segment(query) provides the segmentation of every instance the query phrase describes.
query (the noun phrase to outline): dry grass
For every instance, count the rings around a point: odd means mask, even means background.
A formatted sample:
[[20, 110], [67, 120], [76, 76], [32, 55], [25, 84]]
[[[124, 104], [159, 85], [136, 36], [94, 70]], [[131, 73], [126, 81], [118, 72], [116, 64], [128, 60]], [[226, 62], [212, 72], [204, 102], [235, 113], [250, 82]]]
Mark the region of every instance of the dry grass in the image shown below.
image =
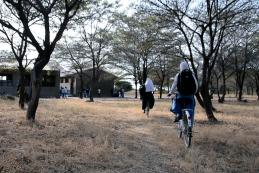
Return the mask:
[[157, 100], [150, 118], [145, 117], [140, 109], [140, 101], [131, 99], [127, 100], [100, 99], [93, 103], [77, 99], [53, 100], [41, 100], [37, 114], [37, 124], [31, 124], [25, 121], [25, 112], [20, 110], [17, 105], [17, 101], [0, 100], [1, 111], [0, 116], [0, 172], [62, 172], [107, 173], [167, 173], [188, 172], [207, 173], [224, 172], [243, 173], [247, 172], [252, 173], [259, 172], [259, 109], [258, 102], [238, 104], [233, 102], [222, 105], [215, 104], [224, 113], [217, 113], [216, 117], [220, 120], [216, 125], [208, 123], [204, 114], [198, 106], [196, 113], [195, 131], [192, 149], [186, 149], [182, 141], [177, 138], [175, 129], [168, 108], [170, 104], [168, 100]]

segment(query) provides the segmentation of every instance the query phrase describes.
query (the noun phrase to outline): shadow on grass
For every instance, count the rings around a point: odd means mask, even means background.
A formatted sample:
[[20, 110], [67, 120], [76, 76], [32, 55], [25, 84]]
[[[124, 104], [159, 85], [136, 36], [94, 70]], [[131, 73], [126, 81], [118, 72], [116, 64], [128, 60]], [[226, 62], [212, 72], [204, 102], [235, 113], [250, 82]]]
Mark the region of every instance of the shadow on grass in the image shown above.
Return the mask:
[[195, 124], [204, 125], [208, 125], [212, 126], [216, 125], [220, 125], [229, 124], [226, 122], [221, 120], [215, 121], [217, 122], [213, 122], [206, 120], [195, 120]]

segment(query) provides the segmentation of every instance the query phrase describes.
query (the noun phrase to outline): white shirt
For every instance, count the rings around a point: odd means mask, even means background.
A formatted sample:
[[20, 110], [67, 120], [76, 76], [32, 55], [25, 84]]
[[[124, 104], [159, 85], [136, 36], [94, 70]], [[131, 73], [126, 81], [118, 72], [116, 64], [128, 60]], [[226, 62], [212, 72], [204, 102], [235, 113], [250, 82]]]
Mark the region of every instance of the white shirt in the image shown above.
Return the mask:
[[146, 82], [145, 83], [145, 92], [153, 92], [154, 91], [154, 87], [153, 83], [151, 79], [147, 78]]

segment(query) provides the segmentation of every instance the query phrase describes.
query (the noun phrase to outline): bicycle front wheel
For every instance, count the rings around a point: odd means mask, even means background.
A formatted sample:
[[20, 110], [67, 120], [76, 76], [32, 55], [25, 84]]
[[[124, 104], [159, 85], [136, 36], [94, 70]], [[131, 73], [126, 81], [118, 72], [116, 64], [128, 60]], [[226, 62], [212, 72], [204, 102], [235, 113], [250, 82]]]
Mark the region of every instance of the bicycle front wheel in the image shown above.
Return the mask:
[[183, 139], [186, 147], [189, 148], [191, 146], [191, 142], [192, 136], [190, 130], [190, 128], [186, 128], [184, 132]]
[[192, 131], [191, 127], [188, 126], [187, 114], [184, 112], [183, 117], [184, 133], [183, 131], [184, 135], [183, 133], [183, 139], [186, 147], [189, 148], [191, 145]]

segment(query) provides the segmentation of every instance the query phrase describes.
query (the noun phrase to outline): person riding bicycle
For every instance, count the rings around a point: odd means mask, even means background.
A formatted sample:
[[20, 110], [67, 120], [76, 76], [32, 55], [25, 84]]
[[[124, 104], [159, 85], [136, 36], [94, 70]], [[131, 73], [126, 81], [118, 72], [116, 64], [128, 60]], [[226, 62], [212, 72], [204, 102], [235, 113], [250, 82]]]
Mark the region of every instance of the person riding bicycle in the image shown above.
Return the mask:
[[142, 101], [142, 109], [144, 112], [145, 114], [146, 105], [147, 107], [147, 102], [149, 102], [149, 108], [152, 109], [154, 105], [154, 100], [155, 102], [153, 94], [154, 90], [154, 86], [152, 80], [148, 78], [147, 77], [145, 84], [141, 86], [140, 90], [140, 94]]
[[187, 99], [189, 101], [186, 108], [190, 109], [192, 110], [191, 115], [193, 121], [194, 116], [194, 112], [195, 104], [194, 94], [198, 91], [198, 83], [196, 78], [190, 69], [188, 63], [184, 61], [180, 63], [180, 72], [176, 74], [175, 78], [170, 91], [167, 96], [171, 96], [173, 93], [177, 93], [174, 99], [173, 100], [172, 107], [170, 111], [176, 114], [174, 122], [178, 122], [182, 117], [182, 115], [183, 103], [179, 100], [183, 99]]

